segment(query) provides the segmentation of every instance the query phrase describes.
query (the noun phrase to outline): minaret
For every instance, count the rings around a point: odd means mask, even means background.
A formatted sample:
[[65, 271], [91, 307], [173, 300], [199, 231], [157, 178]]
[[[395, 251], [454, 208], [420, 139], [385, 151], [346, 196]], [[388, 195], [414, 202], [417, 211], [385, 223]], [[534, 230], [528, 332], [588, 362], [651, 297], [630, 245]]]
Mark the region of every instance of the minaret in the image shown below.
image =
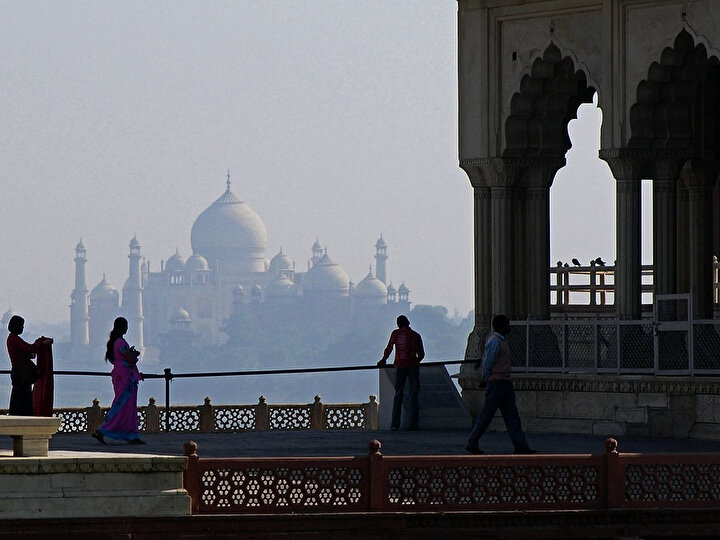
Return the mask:
[[142, 350], [144, 346], [144, 326], [142, 288], [141, 261], [142, 258], [140, 250], [141, 247], [135, 235], [129, 245], [130, 250], [129, 257], [129, 276], [123, 289], [123, 310], [128, 321], [129, 328], [126, 339], [131, 346], [135, 346], [138, 350]]
[[385, 284], [387, 284], [386, 268], [387, 252], [387, 247], [382, 235], [382, 234], [375, 244], [376, 252], [375, 256], [376, 262], [376, 275], [377, 279], [381, 281]]
[[319, 242], [319, 238], [317, 238], [311, 249], [312, 253], [311, 263], [313, 267], [320, 259], [321, 259], [323, 255], [323, 251], [322, 247]]
[[89, 345], [89, 295], [86, 282], [86, 249], [81, 239], [76, 246], [75, 250], [76, 254], [75, 260], [75, 287], [71, 294], [70, 316], [71, 320], [71, 334], [70, 339], [72, 347], [81, 347]]

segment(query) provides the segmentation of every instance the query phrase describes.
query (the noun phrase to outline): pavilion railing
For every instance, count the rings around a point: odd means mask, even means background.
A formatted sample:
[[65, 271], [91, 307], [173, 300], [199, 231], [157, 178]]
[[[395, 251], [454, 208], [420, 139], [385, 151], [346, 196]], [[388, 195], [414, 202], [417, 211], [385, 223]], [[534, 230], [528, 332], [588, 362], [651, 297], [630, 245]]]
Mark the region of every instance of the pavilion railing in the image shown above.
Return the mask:
[[367, 455], [358, 457], [246, 458], [198, 458], [197, 444], [190, 442], [183, 446], [189, 461], [183, 483], [191, 497], [193, 513], [202, 514], [361, 512], [627, 509], [644, 507], [720, 508], [720, 454], [621, 454], [616, 451], [617, 441], [608, 438], [605, 453], [600, 455], [469, 456], [383, 456], [377, 440], [369, 442]]
[[[549, 268], [550, 276], [551, 307], [554, 312], [591, 311], [611, 311], [614, 307], [615, 275], [616, 268], [612, 265], [606, 266], [597, 265], [593, 260], [588, 266], [574, 266], [559, 261], [556, 266]], [[653, 303], [654, 288], [653, 265], [641, 265], [641, 290], [643, 297], [643, 304], [648, 305]], [[713, 256], [713, 302], [716, 307], [720, 307], [720, 266], [717, 256]]]

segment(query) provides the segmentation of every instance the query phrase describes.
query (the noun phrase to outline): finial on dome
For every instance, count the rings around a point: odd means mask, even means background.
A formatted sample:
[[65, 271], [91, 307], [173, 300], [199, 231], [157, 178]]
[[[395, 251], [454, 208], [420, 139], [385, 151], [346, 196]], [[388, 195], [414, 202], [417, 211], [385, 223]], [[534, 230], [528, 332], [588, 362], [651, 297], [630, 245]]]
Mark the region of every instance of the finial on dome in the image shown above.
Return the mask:
[[227, 186], [227, 190], [230, 190], [230, 184], [231, 186], [230, 177], [230, 172], [228, 168], [227, 173], [227, 180], [226, 184]]

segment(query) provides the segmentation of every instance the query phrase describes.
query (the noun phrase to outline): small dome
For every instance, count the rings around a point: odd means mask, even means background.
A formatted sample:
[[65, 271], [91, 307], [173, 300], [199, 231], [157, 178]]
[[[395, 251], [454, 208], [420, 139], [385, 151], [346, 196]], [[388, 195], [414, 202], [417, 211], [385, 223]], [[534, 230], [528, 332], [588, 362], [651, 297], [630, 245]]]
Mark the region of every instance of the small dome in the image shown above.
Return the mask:
[[194, 254], [188, 258], [185, 264], [185, 268], [188, 270], [197, 271], [209, 270], [209, 265], [207, 260], [202, 255]]
[[104, 275], [102, 281], [91, 290], [90, 295], [90, 303], [101, 301], [99, 302], [108, 301], [117, 304], [119, 301], [119, 292], [107, 281]]
[[355, 289], [355, 296], [369, 300], [374, 299], [378, 301], [378, 303], [383, 303], [386, 301], [388, 292], [384, 283], [372, 275], [371, 270], [366, 277], [362, 281], [358, 283]]
[[4, 313], [0, 322], [5, 328], [9, 322], [10, 318], [15, 315], [15, 314], [12, 309], [13, 308], [10, 308]]
[[170, 257], [166, 262], [164, 270], [167, 272], [177, 271], [181, 271], [185, 270], [186, 260], [179, 252], [180, 251], [176, 250], [175, 254]]
[[288, 270], [292, 269], [292, 260], [285, 254], [281, 248], [279, 253], [273, 257], [269, 264], [269, 271], [275, 276], [279, 271], [284, 270]]
[[374, 246], [378, 248], [385, 247], [386, 247], [386, 244], [383, 238], [382, 233]]
[[348, 276], [344, 269], [332, 261], [326, 252], [308, 272], [303, 282], [304, 290], [315, 292], [332, 293], [336, 293], [342, 296], [346, 296], [349, 291], [350, 281]]
[[290, 279], [285, 276], [280, 276], [268, 285], [266, 292], [267, 296], [272, 297], [283, 297], [294, 296], [296, 293], [296, 286]]
[[397, 293], [397, 289], [390, 283], [387, 287], [387, 293], [389, 294], [393, 294]]
[[129, 247], [140, 247], [140, 244], [135, 235], [131, 240], [129, 244]]
[[171, 323], [175, 322], [190, 321], [190, 316], [188, 311], [182, 308], [177, 308], [173, 313], [169, 320]]
[[86, 249], [82, 240], [81, 238], [75, 248], [76, 251], [86, 251]]
[[410, 291], [403, 282], [399, 287], [398, 292], [401, 294], [405, 294], [410, 292]]
[[316, 238], [316, 240], [312, 246], [312, 251], [318, 251], [322, 250], [322, 247], [319, 242], [319, 238]]

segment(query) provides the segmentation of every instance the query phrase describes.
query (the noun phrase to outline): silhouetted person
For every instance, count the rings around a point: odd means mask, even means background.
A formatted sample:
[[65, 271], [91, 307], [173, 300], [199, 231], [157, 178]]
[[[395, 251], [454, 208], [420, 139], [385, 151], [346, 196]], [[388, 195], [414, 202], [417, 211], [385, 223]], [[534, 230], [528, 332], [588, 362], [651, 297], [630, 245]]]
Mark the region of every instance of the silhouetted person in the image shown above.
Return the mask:
[[579, 267], [582, 266], [578, 259], [574, 258], [571, 261], [574, 265]]
[[597, 257], [594, 262], [595, 262], [596, 265], [601, 266], [605, 266], [606, 264], [602, 259], [601, 257]]
[[122, 317], [118, 317], [114, 321], [106, 347], [105, 360], [113, 365], [112, 374], [112, 380], [115, 396], [104, 422], [92, 435], [96, 439], [105, 445], [105, 436], [118, 440], [127, 441], [128, 444], [145, 444], [138, 431], [137, 402], [138, 385], [142, 377], [137, 367], [140, 352], [129, 345], [123, 336], [128, 332], [128, 321]]
[[521, 426], [521, 422], [516, 403], [514, 387], [511, 380], [511, 352], [506, 337], [510, 330], [510, 321], [505, 315], [496, 315], [492, 321], [493, 332], [486, 341], [482, 365], [483, 379], [486, 383], [485, 402], [472, 430], [465, 450], [473, 454], [481, 454], [485, 453], [478, 447], [479, 440], [486, 431], [498, 409], [500, 410], [508, 433], [515, 449], [515, 454], [533, 454], [537, 451], [530, 449]]
[[409, 399], [405, 405], [407, 418], [408, 418], [406, 430], [417, 430], [419, 410], [418, 396], [420, 384], [419, 379], [419, 364], [423, 359], [425, 355], [422, 339], [420, 334], [411, 329], [408, 318], [401, 314], [396, 321], [398, 328], [392, 332], [387, 346], [382, 357], [376, 365], [384, 366], [394, 347], [395, 351], [394, 365], [395, 369], [395, 390], [392, 414], [391, 429], [396, 430], [400, 428], [402, 408], [403, 404], [406, 379], [410, 385]]
[[8, 323], [7, 351], [11, 362], [11, 380], [12, 388], [9, 407], [9, 415], [33, 416], [33, 402], [32, 385], [38, 380], [39, 376], [37, 366], [31, 361], [46, 343], [53, 344], [52, 338], [40, 337], [31, 344], [23, 340], [20, 336], [24, 330], [24, 319], [17, 315], [13, 315]]

